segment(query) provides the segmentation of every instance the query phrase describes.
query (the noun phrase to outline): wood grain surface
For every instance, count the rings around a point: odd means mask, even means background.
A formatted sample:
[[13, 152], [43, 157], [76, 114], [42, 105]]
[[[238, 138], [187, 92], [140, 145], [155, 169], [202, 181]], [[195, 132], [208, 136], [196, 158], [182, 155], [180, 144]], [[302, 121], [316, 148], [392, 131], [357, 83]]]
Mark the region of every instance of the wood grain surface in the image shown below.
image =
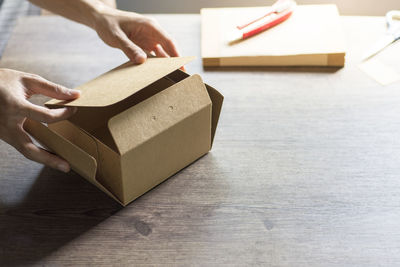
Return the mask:
[[[76, 174], [63, 174], [27, 160], [5, 143], [0, 144], [0, 266], [32, 265], [45, 266], [131, 266], [135, 265], [222, 266], [399, 266], [400, 257], [400, 83], [382, 87], [356, 68], [364, 45], [373, 40], [386, 29], [383, 18], [344, 17], [343, 21], [349, 48], [346, 67], [341, 69], [295, 68], [264, 68], [202, 69], [200, 57], [200, 17], [196, 15], [155, 15], [161, 24], [176, 38], [184, 55], [195, 55], [199, 58], [187, 67], [189, 73], [200, 73], [205, 81], [219, 89], [226, 96], [213, 151], [124, 208]], [[0, 66], [39, 74], [55, 82], [74, 87], [125, 61], [122, 53], [104, 45], [90, 29], [57, 17], [33, 17], [20, 20], [10, 40]], [[40, 104], [46, 99], [39, 97], [33, 101]]]

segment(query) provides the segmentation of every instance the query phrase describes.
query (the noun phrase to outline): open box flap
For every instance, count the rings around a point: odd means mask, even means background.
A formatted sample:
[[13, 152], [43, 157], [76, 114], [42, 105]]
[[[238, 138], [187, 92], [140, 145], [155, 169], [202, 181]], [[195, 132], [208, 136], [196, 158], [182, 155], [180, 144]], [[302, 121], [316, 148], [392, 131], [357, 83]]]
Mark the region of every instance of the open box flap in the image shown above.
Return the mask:
[[70, 164], [72, 169], [97, 187], [122, 205], [124, 204], [100, 183], [96, 179], [97, 167], [97, 163], [96, 159], [66, 139], [57, 134], [41, 123], [27, 118], [24, 123], [24, 129], [40, 143], [47, 148], [66, 160]]
[[188, 117], [207, 106], [211, 105], [211, 101], [200, 75], [194, 75], [177, 83], [153, 96], [153, 97], [142, 102], [115, 116], [108, 121], [108, 126], [120, 153], [123, 154], [145, 142], [147, 140], [166, 130], [178, 122]]
[[213, 144], [215, 135], [221, 111], [224, 98], [222, 94], [220, 93], [214, 88], [206, 84], [205, 85], [206, 87], [212, 102], [212, 123], [211, 127], [212, 131], [211, 142], [211, 147]]
[[174, 57], [170, 58], [148, 58], [144, 64], [136, 65], [130, 61], [90, 81], [76, 88], [76, 89], [81, 90], [81, 95], [78, 99], [71, 101], [62, 101], [54, 99], [47, 102], [46, 106], [52, 107], [57, 106], [97, 107], [109, 106], [123, 100], [135, 93], [186, 64], [194, 59], [194, 57]]
[[[211, 141], [211, 145], [212, 147], [213, 143], [218, 123], [222, 106], [224, 100], [224, 96], [218, 91], [214, 88], [210, 86], [207, 84], [205, 84], [206, 87], [209, 95], [212, 102], [212, 125], [211, 131], [212, 129], [211, 136], [212, 140]], [[189, 74], [180, 70], [177, 70], [167, 76], [169, 79], [175, 82], [178, 82], [190, 76]]]

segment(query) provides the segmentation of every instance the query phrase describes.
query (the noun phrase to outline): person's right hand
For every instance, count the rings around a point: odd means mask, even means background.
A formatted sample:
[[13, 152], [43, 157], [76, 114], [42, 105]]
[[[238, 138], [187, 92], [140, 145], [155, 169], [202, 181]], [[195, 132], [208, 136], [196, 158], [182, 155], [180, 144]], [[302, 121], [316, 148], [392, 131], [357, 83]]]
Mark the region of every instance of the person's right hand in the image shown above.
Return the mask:
[[91, 25], [101, 39], [107, 44], [112, 47], [121, 49], [132, 62], [139, 64], [144, 63], [147, 58], [147, 54], [153, 53], [158, 57], [179, 57], [179, 53], [175, 43], [172, 38], [161, 26], [155, 19], [133, 12], [129, 12], [120, 10], [99, 4], [98, 10]]
[[67, 119], [76, 112], [76, 108], [68, 108], [50, 109], [33, 104], [27, 100], [33, 95], [40, 94], [62, 100], [71, 100], [79, 97], [80, 92], [77, 90], [68, 89], [57, 84], [51, 82], [39, 76], [8, 69], [0, 69], [0, 138], [14, 147], [28, 159], [41, 163], [67, 173], [70, 169], [69, 163], [57, 156], [33, 144], [31, 139], [22, 127], [26, 117], [40, 122], [51, 123]]

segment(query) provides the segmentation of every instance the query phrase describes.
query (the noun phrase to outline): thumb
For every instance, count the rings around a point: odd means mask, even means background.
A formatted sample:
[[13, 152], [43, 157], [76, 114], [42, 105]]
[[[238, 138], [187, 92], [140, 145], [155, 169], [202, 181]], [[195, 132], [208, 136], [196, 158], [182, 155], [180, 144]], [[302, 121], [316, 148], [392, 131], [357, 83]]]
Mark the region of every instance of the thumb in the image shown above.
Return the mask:
[[118, 46], [133, 63], [139, 64], [143, 63], [146, 61], [147, 57], [146, 53], [138, 46], [131, 41], [126, 35], [126, 34], [122, 32], [118, 34], [119, 41], [118, 39]]

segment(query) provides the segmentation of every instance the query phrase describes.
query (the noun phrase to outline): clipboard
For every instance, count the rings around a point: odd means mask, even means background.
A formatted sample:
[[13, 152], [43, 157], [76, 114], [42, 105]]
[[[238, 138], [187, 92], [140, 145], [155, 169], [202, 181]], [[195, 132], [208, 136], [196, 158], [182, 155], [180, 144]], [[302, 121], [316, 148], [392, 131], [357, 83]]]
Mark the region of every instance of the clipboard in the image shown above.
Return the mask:
[[207, 67], [230, 66], [322, 66], [343, 67], [345, 63], [345, 39], [338, 10], [336, 5], [329, 4], [325, 5], [298, 5], [289, 19], [270, 29], [245, 40], [232, 44], [230, 39], [240, 17], [245, 20], [252, 17], [256, 17], [270, 7], [225, 8], [206, 8], [201, 10], [201, 49], [203, 66]]

